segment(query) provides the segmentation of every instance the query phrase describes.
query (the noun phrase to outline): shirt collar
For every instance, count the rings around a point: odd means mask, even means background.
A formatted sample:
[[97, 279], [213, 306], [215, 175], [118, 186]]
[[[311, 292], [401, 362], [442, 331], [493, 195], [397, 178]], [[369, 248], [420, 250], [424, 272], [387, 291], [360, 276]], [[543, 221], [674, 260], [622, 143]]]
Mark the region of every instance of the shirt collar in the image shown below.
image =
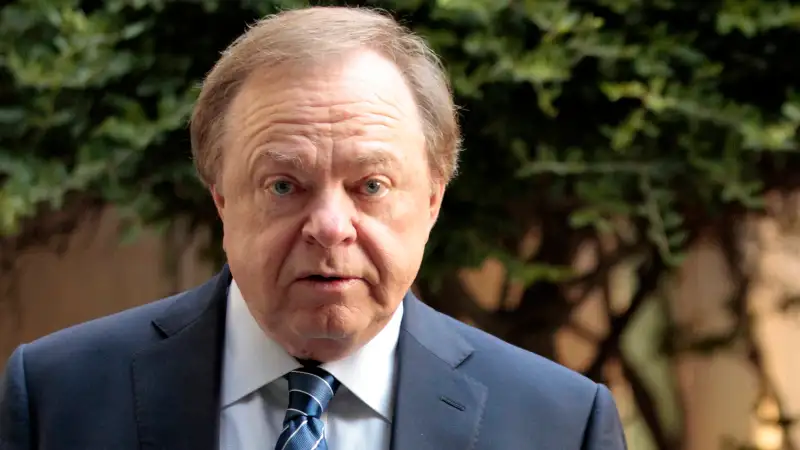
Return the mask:
[[[263, 332], [251, 314], [235, 281], [229, 287], [225, 334], [223, 372], [221, 399], [223, 409], [293, 370], [302, 366], [276, 342]], [[344, 359], [324, 364], [320, 366], [333, 375], [348, 390], [368, 406], [386, 419], [391, 420], [392, 415], [396, 360], [395, 355], [403, 312], [402, 301], [389, 322], [374, 338], [361, 348]]]

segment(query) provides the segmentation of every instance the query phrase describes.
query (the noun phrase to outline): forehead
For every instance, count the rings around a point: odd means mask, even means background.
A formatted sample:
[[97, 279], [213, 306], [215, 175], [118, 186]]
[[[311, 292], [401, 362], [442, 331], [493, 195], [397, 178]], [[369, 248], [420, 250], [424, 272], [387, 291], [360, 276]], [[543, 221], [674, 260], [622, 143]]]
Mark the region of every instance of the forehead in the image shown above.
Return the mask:
[[403, 146], [419, 144], [424, 147], [424, 137], [418, 110], [414, 97], [403, 76], [394, 64], [375, 52], [363, 50], [351, 54], [328, 58], [311, 63], [293, 63], [254, 72], [245, 82], [231, 104], [226, 120], [227, 143], [237, 148], [264, 145], [269, 142], [312, 142], [316, 138], [370, 141], [403, 141]]

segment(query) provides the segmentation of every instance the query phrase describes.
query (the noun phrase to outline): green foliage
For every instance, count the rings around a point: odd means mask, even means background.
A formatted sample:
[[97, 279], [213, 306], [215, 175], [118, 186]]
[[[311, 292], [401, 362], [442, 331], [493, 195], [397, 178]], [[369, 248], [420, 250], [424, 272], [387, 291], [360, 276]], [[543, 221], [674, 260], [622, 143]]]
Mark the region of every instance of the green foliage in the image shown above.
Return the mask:
[[[729, 1], [722, 4], [671, 1], [649, 2], [607, 0], [599, 2], [474, 2], [440, 1], [433, 16], [450, 23], [428, 34], [453, 69], [453, 80], [467, 109], [465, 183], [455, 185], [449, 193], [469, 208], [476, 198], [493, 205], [538, 204], [541, 215], [565, 208], [571, 209], [570, 225], [577, 228], [592, 226], [604, 231], [613, 229], [612, 218], [629, 217], [668, 262], [676, 263], [691, 231], [712, 221], [715, 213], [732, 207], [759, 208], [765, 187], [786, 187], [796, 166], [800, 67], [789, 56], [800, 42], [800, 7], [786, 2]], [[454, 245], [452, 225], [473, 223], [458, 217], [447, 226], [449, 245]], [[525, 215], [507, 211], [499, 220]], [[491, 149], [504, 156], [487, 158], [486, 149]], [[501, 166], [488, 169], [479, 166], [499, 162]], [[483, 189], [493, 179], [496, 190]], [[513, 171], [517, 179], [502, 178]]]
[[[764, 188], [791, 186], [797, 166], [797, 130], [800, 125], [800, 71], [794, 51], [800, 46], [800, 7], [786, 1], [731, 0], [722, 2], [599, 0], [595, 2], [478, 0], [397, 0], [354, 2], [391, 9], [430, 41], [447, 62], [463, 113], [465, 144], [461, 176], [449, 189], [442, 217], [429, 246], [423, 277], [434, 279], [456, 268], [478, 264], [490, 255], [500, 258], [526, 283], [567, 278], [569, 272], [518, 259], [516, 244], [542, 216], [564, 217], [557, 225], [579, 233], [619, 231], [619, 218], [626, 218], [635, 238], [646, 239], [667, 261], [676, 263], [692, 232], [729, 208], [759, 208]], [[59, 208], [68, 192], [84, 192], [117, 205], [133, 225], [167, 222], [177, 215], [189, 216], [195, 225], [216, 225], [215, 213], [191, 166], [186, 123], [201, 78], [227, 44], [256, 18], [278, 10], [304, 5], [304, 1], [200, 0], [17, 0], [0, 11], [0, 235], [11, 235], [44, 204]]]

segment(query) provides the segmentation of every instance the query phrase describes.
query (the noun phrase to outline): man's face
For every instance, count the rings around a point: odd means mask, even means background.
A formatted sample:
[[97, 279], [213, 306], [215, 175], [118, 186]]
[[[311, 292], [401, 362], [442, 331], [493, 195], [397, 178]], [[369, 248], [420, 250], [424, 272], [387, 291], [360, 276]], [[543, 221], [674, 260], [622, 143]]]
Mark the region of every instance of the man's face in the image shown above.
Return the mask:
[[378, 54], [364, 51], [317, 66], [267, 71], [251, 75], [234, 100], [226, 119], [226, 133], [221, 177], [212, 192], [224, 225], [224, 245], [231, 271], [250, 309], [262, 328], [296, 357], [323, 360], [341, 359], [379, 333], [395, 310], [417, 274], [429, 234], [438, 214], [445, 186], [431, 179], [422, 127], [413, 97], [397, 68]]

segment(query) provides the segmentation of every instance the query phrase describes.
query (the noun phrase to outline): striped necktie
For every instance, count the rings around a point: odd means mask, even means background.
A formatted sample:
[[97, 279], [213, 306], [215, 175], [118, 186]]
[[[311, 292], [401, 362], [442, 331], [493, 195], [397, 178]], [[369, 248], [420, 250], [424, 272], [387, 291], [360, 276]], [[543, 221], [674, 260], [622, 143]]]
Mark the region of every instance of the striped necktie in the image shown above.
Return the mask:
[[286, 375], [289, 383], [289, 405], [283, 423], [283, 429], [274, 450], [327, 450], [327, 445], [325, 439], [324, 424], [321, 417], [337, 390], [340, 383], [330, 374], [321, 368], [308, 366], [293, 371]]

